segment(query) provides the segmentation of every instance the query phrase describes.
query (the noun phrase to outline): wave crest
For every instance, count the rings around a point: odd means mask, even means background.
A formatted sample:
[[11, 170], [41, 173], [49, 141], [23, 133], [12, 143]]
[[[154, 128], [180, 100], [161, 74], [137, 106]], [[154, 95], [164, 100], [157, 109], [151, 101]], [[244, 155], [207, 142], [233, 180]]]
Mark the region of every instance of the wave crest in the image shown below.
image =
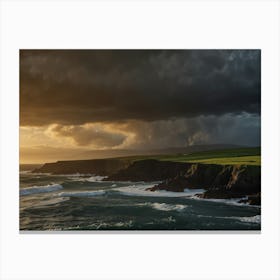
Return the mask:
[[173, 204], [161, 203], [144, 203], [140, 204], [137, 205], [141, 206], [149, 206], [153, 208], [154, 209], [162, 211], [176, 211], [180, 212], [187, 208], [188, 207], [187, 205], [177, 204], [171, 205]]
[[256, 223], [260, 224], [261, 222], [261, 215], [255, 215], [257, 216], [245, 217], [237, 217], [236, 219], [240, 220], [240, 221], [248, 223]]
[[124, 195], [131, 196], [140, 196], [161, 197], [187, 197], [192, 196], [198, 193], [202, 193], [206, 190], [200, 189], [187, 189], [186, 188], [184, 192], [175, 192], [162, 190], [152, 191], [146, 190], [147, 188], [152, 187], [155, 185], [154, 184], [150, 185], [132, 185], [124, 187], [116, 188], [113, 190], [119, 192]]
[[105, 193], [105, 191], [101, 190], [99, 191], [91, 191], [75, 192], [61, 192], [59, 195], [59, 196], [64, 197], [90, 197], [104, 195]]
[[104, 181], [102, 180], [106, 178], [109, 176], [103, 176], [93, 175], [95, 176], [87, 177], [72, 176], [68, 177], [68, 178], [74, 181], [89, 182], [97, 182]]
[[34, 186], [21, 189], [20, 190], [20, 195], [22, 196], [35, 194], [42, 193], [54, 192], [60, 190], [64, 188], [59, 184], [48, 184], [50, 185], [38, 186]]

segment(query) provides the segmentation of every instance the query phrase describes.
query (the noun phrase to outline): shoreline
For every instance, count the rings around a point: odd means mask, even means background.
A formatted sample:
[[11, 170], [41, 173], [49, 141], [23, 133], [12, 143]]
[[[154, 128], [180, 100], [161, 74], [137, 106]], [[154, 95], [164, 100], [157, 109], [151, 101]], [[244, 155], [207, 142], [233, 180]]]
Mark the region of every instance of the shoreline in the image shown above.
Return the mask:
[[186, 189], [205, 189], [206, 191], [198, 196], [205, 199], [225, 199], [240, 198], [240, 203], [248, 203], [252, 205], [261, 205], [261, 167], [249, 165], [226, 165], [184, 162], [162, 161], [151, 159], [146, 159], [132, 162], [127, 160], [117, 159], [105, 159], [103, 160], [67, 161], [62, 161], [54, 163], [48, 163], [32, 171], [33, 174], [50, 174], [60, 176], [105, 176], [101, 181], [112, 181], [117, 182], [121, 181], [132, 182], [161, 182], [147, 189], [147, 191], [163, 190], [175, 192], [182, 192]]

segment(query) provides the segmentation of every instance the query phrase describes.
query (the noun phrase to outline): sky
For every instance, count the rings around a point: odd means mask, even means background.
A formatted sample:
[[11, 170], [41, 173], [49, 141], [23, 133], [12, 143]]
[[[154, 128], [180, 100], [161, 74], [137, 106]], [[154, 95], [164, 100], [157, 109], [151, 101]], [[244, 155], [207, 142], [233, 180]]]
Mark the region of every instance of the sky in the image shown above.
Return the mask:
[[163, 149], [173, 147], [186, 147], [194, 145], [227, 144], [254, 146], [260, 146], [261, 80], [261, 52], [257, 50], [20, 50], [20, 163], [35, 163], [68, 159], [81, 159], [89, 153], [99, 157], [113, 155], [118, 151], [129, 151]]

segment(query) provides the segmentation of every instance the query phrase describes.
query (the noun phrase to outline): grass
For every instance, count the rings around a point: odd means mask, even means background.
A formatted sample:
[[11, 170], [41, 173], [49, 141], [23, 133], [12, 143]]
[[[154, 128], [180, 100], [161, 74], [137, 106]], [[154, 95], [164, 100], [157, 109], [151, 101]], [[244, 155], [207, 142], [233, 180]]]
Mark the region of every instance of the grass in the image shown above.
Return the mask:
[[260, 146], [255, 148], [245, 148], [231, 149], [199, 152], [187, 154], [167, 155], [139, 156], [127, 157], [128, 160], [137, 161], [147, 159], [155, 159], [163, 161], [185, 162], [200, 163], [210, 164], [233, 165], [250, 165], [261, 166]]
[[237, 157], [213, 158], [208, 159], [190, 160], [183, 160], [185, 161], [178, 160], [181, 162], [187, 162], [200, 163], [211, 164], [230, 165], [251, 165], [260, 166], [261, 164], [261, 160], [260, 156], [239, 156], [241, 157], [235, 156]]

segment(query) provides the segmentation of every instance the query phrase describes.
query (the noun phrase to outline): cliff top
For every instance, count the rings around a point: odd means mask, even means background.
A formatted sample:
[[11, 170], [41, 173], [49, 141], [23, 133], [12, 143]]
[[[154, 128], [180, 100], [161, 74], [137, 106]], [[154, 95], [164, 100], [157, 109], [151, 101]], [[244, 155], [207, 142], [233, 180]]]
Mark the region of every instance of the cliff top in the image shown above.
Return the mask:
[[248, 148], [228, 149], [220, 150], [216, 150], [206, 151], [184, 154], [160, 155], [148, 156], [144, 156], [124, 157], [121, 159], [129, 159], [132, 161], [136, 161], [148, 159], [156, 159], [162, 161], [186, 162], [195, 163], [215, 164], [222, 165], [248, 165], [261, 166], [261, 151], [260, 147]]

